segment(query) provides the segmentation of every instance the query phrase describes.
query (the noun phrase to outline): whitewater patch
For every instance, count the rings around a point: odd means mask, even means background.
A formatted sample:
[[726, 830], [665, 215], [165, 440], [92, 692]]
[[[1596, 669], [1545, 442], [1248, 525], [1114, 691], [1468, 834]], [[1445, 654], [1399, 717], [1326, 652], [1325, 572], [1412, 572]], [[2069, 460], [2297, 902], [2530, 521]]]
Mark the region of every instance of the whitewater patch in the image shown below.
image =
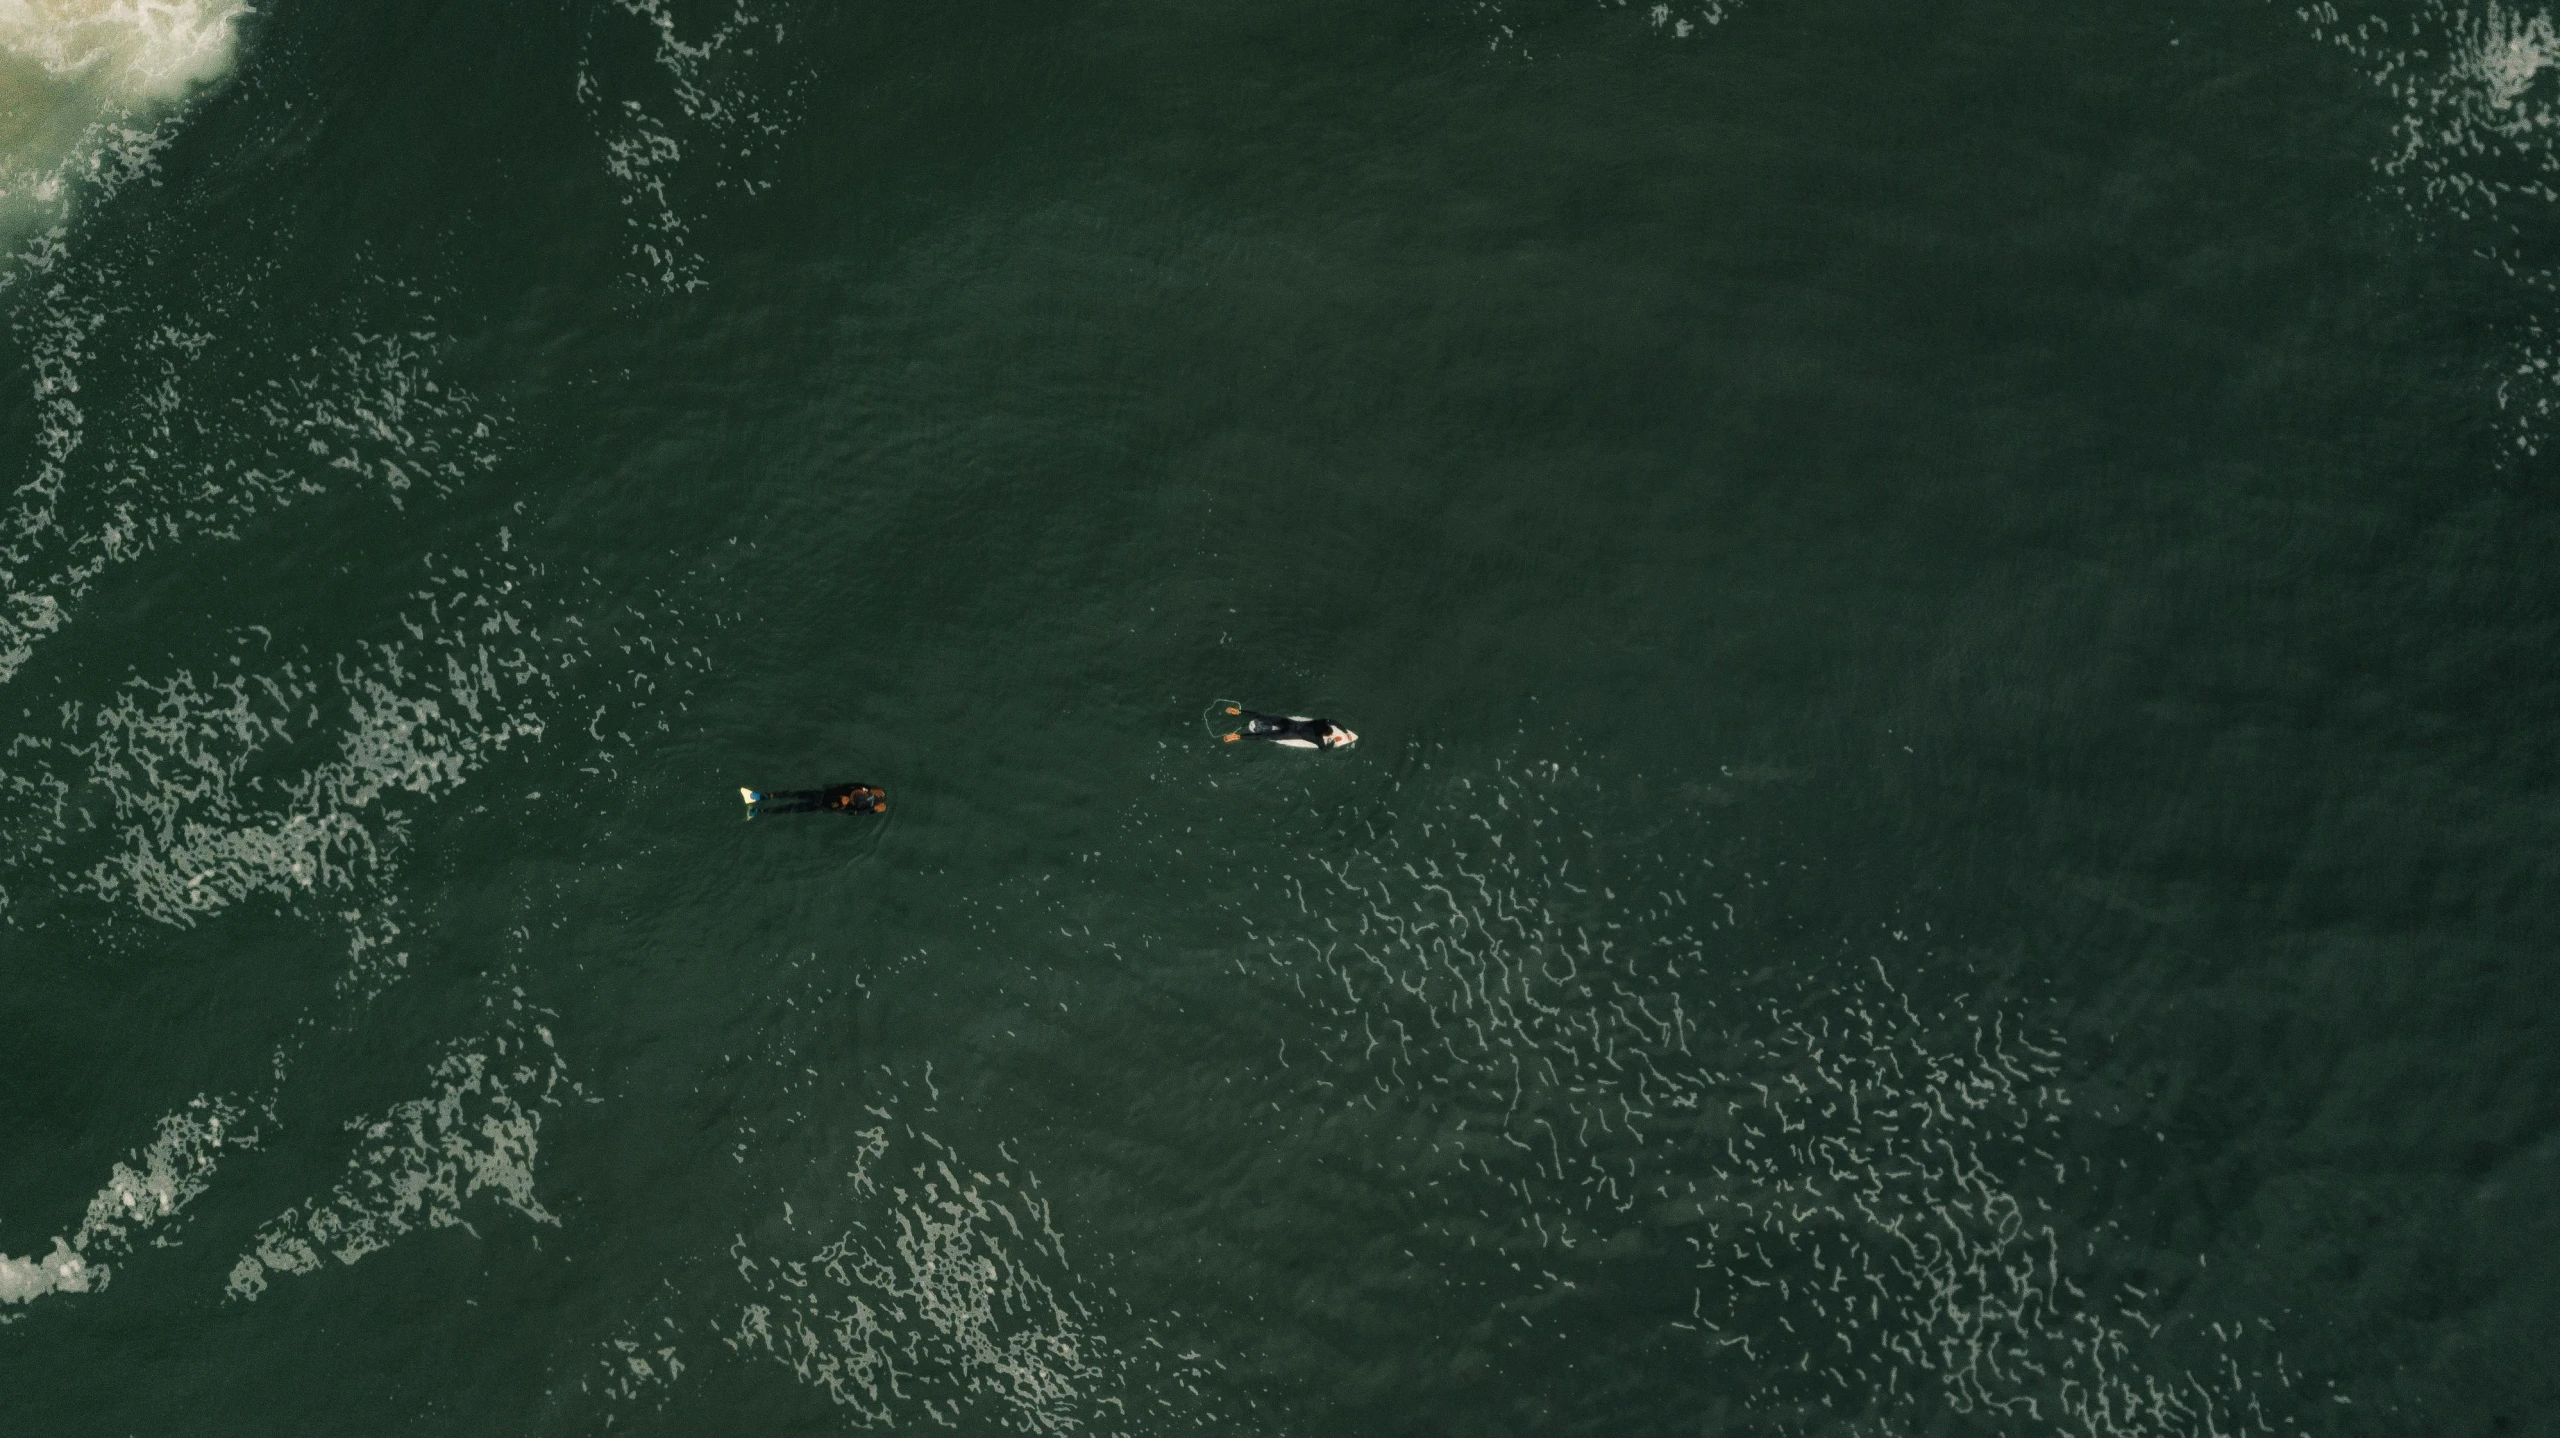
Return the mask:
[[185, 1107], [160, 1119], [154, 1138], [111, 1167], [107, 1182], [91, 1201], [71, 1237], [53, 1236], [50, 1253], [19, 1258], [0, 1251], [0, 1305], [22, 1305], [51, 1294], [92, 1292], [106, 1288], [113, 1270], [102, 1260], [127, 1253], [147, 1234], [157, 1246], [175, 1246], [174, 1228], [184, 1211], [209, 1188], [220, 1154], [227, 1149], [257, 1147], [257, 1134], [244, 1125], [244, 1109], [232, 1100], [199, 1096]]
[[409, 833], [406, 805], [440, 799], [510, 747], [539, 740], [548, 729], [544, 710], [576, 640], [539, 640], [530, 588], [541, 567], [494, 549], [467, 562], [433, 561], [397, 622], [405, 637], [367, 641], [331, 657], [299, 657], [247, 667], [273, 640], [263, 628], [233, 634], [233, 666], [130, 679], [103, 702], [61, 704], [54, 733], [17, 735], [1, 782], [17, 803], [7, 836], [16, 872], [31, 873], [50, 855], [105, 844], [98, 858], [71, 861], [70, 886], [169, 926], [189, 927], [255, 894], [283, 899], [368, 894], [390, 876]]
[[758, 1257], [741, 1235], [730, 1250], [740, 1278], [753, 1294], [723, 1341], [736, 1351], [765, 1354], [823, 1392], [864, 1428], [924, 1419], [950, 1424], [966, 1408], [977, 1409], [1012, 1432], [1072, 1432], [1108, 1390], [1091, 1311], [1079, 1300], [1067, 1249], [1034, 1177], [979, 1171], [929, 1134], [883, 1124], [857, 1132], [853, 1166], [843, 1177], [848, 1197], [877, 1207], [800, 1258]]
[[[129, 907], [147, 921], [188, 928], [260, 896], [344, 925], [349, 960], [332, 993], [355, 1011], [410, 972], [395, 885], [415, 806], [445, 800], [504, 752], [552, 736], [551, 707], [575, 704], [574, 740], [596, 772], [626, 754], [710, 660], [681, 639], [688, 621], [663, 591], [607, 605], [590, 576], [553, 586], [504, 531], [478, 554], [430, 558], [395, 622], [400, 637], [365, 642], [327, 658], [269, 659], [275, 636], [259, 626], [230, 636], [235, 663], [131, 680], [104, 703], [60, 705], [55, 732], [15, 735], [1, 776], [13, 801], [3, 835], [20, 882], [51, 872], [67, 893]], [[276, 1278], [358, 1260], [414, 1230], [466, 1224], [483, 1203], [546, 1224], [557, 1223], [533, 1188], [542, 1115], [577, 1090], [553, 1051], [548, 1016], [518, 994], [494, 1006], [499, 1021], [482, 1037], [454, 1045], [431, 1066], [432, 1093], [349, 1125], [361, 1136], [344, 1180], [330, 1193], [275, 1216], [233, 1269], [232, 1296], [253, 1297]], [[12, 1302], [104, 1287], [110, 1260], [206, 1192], [218, 1148], [250, 1145], [237, 1100], [200, 1100], [113, 1175], [78, 1231], [26, 1256], [0, 1255], [0, 1290]], [[275, 1051], [273, 1089], [254, 1103], [268, 1114], [316, 1019], [306, 1014]]]
[[974, 1423], [1025, 1434], [1159, 1430], [1174, 1419], [1215, 1427], [1215, 1402], [1200, 1387], [1220, 1364], [1168, 1341], [1180, 1315], [1143, 1316], [1078, 1270], [1038, 1175], [1011, 1162], [980, 1167], [934, 1136], [873, 1105], [874, 1125], [853, 1132], [852, 1162], [824, 1201], [851, 1216], [834, 1227], [801, 1222], [787, 1203], [757, 1241], [738, 1234], [727, 1252], [746, 1294], [718, 1341], [732, 1353], [772, 1361], [829, 1399], [857, 1429]]
[[554, 1016], [515, 991], [491, 1004], [496, 1021], [488, 1033], [452, 1046], [430, 1069], [431, 1092], [346, 1126], [358, 1137], [342, 1178], [329, 1194], [286, 1209], [261, 1227], [225, 1283], [229, 1300], [254, 1301], [278, 1278], [317, 1273], [331, 1262], [350, 1266], [419, 1230], [468, 1227], [467, 1216], [478, 1201], [547, 1227], [560, 1224], [535, 1193], [543, 1115], [580, 1091], [561, 1062], [545, 1020]]
[[0, 240], [60, 224], [81, 187], [107, 192], [149, 169], [169, 139], [172, 112], [196, 89], [227, 74], [234, 63], [241, 22], [252, 10], [245, 0], [0, 0]]
[[580, 747], [583, 771], [603, 775], [654, 731], [712, 661], [683, 637], [694, 619], [665, 591], [608, 601], [591, 575], [555, 579], [501, 528], [496, 542], [459, 556], [428, 555], [386, 634], [329, 654], [275, 655], [282, 646], [264, 625], [232, 632], [230, 661], [129, 679], [104, 700], [60, 702], [49, 726], [18, 733], [0, 756], [0, 849], [19, 885], [50, 875], [55, 896], [87, 896], [172, 927], [190, 928], [255, 897], [347, 918], [351, 966], [342, 984], [379, 992], [406, 965], [386, 900], [421, 811], [446, 800], [503, 756], [560, 737]]
[[2407, 202], [2408, 214], [2422, 222], [2488, 218], [2524, 204], [2560, 202], [2560, 148], [2553, 133], [2560, 86], [2542, 78], [2560, 66], [2560, 33], [2548, 12], [2509, 7], [2494, 0], [2478, 5], [2428, 0], [2407, 14], [2351, 13], [2330, 2], [2298, 11], [2314, 37], [2353, 56], [2400, 108], [2393, 126], [2395, 149], [2375, 157], [2373, 166]]

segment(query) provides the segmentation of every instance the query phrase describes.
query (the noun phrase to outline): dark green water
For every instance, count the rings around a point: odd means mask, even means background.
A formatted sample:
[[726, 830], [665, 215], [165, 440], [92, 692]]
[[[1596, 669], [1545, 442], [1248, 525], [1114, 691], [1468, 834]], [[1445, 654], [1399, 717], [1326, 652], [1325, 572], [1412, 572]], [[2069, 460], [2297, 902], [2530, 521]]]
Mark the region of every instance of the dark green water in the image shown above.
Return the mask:
[[[0, 1429], [33, 1434], [522, 1433], [2510, 1434], [2560, 1432], [2546, 1338], [2560, 1326], [2560, 577], [2552, 464], [2560, 38], [2537, 10], [1752, 2], [1727, 9], [1482, 3], [941, 8], [274, 4], [238, 20], [221, 74], [172, 100], [0, 89], [18, 112], [107, 125], [8, 162], [5, 580], [0, 1075]], [[1214, 743], [1201, 711], [1221, 697], [1350, 723], [1356, 750], [1313, 756]], [[738, 785], [884, 784], [886, 817], [740, 820]], [[13, 64], [51, 32], [0, 16]]]

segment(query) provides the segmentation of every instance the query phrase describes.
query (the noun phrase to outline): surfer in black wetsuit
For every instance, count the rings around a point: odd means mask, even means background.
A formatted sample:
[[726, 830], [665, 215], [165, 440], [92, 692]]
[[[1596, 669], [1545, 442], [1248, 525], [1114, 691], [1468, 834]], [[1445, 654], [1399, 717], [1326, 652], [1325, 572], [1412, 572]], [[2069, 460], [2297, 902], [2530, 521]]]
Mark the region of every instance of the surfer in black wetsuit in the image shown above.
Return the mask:
[[820, 812], [855, 814], [886, 812], [886, 792], [875, 786], [849, 782], [819, 789], [760, 792], [742, 787], [739, 791], [749, 810], [749, 818], [764, 813], [799, 813]]
[[1355, 733], [1327, 719], [1299, 716], [1277, 717], [1226, 705], [1226, 713], [1240, 717], [1244, 721], [1243, 728], [1221, 735], [1223, 743], [1250, 740], [1272, 743], [1284, 747], [1315, 750], [1346, 748], [1358, 741]]

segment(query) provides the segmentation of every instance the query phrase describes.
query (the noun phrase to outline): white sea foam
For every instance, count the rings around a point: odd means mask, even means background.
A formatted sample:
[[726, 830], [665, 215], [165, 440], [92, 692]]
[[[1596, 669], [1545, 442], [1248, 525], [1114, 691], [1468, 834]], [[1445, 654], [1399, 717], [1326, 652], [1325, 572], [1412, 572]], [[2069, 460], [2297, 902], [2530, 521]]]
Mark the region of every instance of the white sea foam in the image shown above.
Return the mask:
[[[534, 637], [535, 591], [563, 599], [503, 531], [483, 554], [433, 562], [397, 623], [404, 637], [367, 643], [329, 659], [263, 663], [273, 636], [259, 628], [235, 636], [238, 664], [135, 681], [102, 705], [63, 705], [57, 734], [20, 733], [11, 742], [6, 776], [15, 874], [41, 873], [46, 852], [104, 839], [109, 856], [70, 868], [76, 884], [166, 924], [194, 925], [251, 896], [331, 901], [314, 915], [344, 922], [350, 958], [336, 991], [361, 1005], [409, 969], [390, 881], [408, 839], [407, 807], [444, 798], [513, 744], [538, 742], [550, 732], [542, 707], [569, 691], [580, 695], [577, 745], [599, 768], [625, 754], [650, 711], [675, 701], [709, 660], [681, 640], [687, 621], [667, 594], [634, 594], [608, 614], [545, 612], [558, 633]], [[275, 1217], [233, 1270], [234, 1297], [255, 1297], [274, 1277], [357, 1260], [413, 1230], [458, 1224], [483, 1199], [539, 1222], [555, 1222], [533, 1189], [541, 1113], [572, 1090], [537, 1011], [515, 995], [488, 1036], [450, 1049], [432, 1068], [436, 1091], [355, 1126], [364, 1136], [337, 1190]], [[205, 1192], [217, 1147], [249, 1143], [234, 1102], [200, 1100], [111, 1176], [78, 1230], [48, 1253], [0, 1261], [0, 1291], [13, 1301], [104, 1286], [109, 1258]], [[592, 580], [565, 588], [578, 609], [603, 607]], [[277, 1047], [277, 1085], [297, 1043]]]
[[[539, 571], [521, 562], [484, 555], [476, 566], [436, 565], [401, 621], [408, 638], [367, 642], [327, 660], [290, 660], [254, 669], [133, 679], [103, 704], [66, 706], [57, 753], [75, 768], [51, 775], [58, 805], [75, 787], [102, 800], [113, 850], [85, 869], [85, 888], [164, 923], [188, 927], [255, 894], [283, 899], [368, 893], [389, 875], [408, 836], [407, 804], [440, 799], [510, 746], [541, 739], [561, 657], [535, 638], [526, 581]], [[73, 825], [46, 822], [36, 830], [40, 843], [74, 837]], [[278, 769], [278, 761], [324, 747], [323, 754], [297, 768]], [[35, 794], [45, 789], [31, 777], [15, 774]]]
[[590, 618], [568, 611], [602, 604], [591, 577], [555, 584], [504, 535], [475, 555], [430, 557], [387, 637], [362, 641], [332, 656], [268, 657], [275, 636], [261, 625], [233, 633], [232, 663], [131, 679], [101, 702], [62, 704], [51, 734], [33, 728], [14, 737], [0, 769], [0, 791], [12, 800], [0, 827], [16, 875], [30, 878], [70, 854], [69, 886], [172, 926], [189, 927], [253, 897], [333, 902], [351, 924], [351, 983], [376, 989], [400, 968], [396, 925], [379, 902], [409, 842], [414, 812], [447, 797], [504, 754], [550, 737], [555, 709], [570, 706], [566, 731], [598, 772], [629, 751], [642, 716], [676, 700], [709, 658], [681, 638], [689, 621], [667, 594], [631, 595], [617, 613]]
[[682, 1356], [686, 1334], [673, 1315], [658, 1313], [621, 1322], [592, 1362], [596, 1371], [580, 1379], [581, 1389], [616, 1405], [649, 1401], [662, 1408], [670, 1391], [690, 1367]]
[[1632, 1254], [1650, 1276], [1677, 1253], [1694, 1293], [1672, 1327], [1734, 1379], [1730, 1391], [1768, 1415], [1878, 1412], [1925, 1424], [1941, 1413], [2022, 1420], [2089, 1436], [2280, 1430], [2257, 1396], [2276, 1381], [2234, 1347], [2220, 1371], [2191, 1371], [2154, 1340], [2165, 1319], [2131, 1291], [2083, 1286], [2086, 1237], [2057, 1215], [2050, 1196], [2070, 1180], [2062, 1125], [2072, 1103], [2056, 1041], [2028, 1034], [1995, 1005], [1922, 1005], [1904, 974], [1939, 961], [1911, 935], [1881, 932], [1867, 949], [1810, 961], [1828, 976], [1790, 989], [1736, 965], [1738, 911], [1766, 881], [1750, 874], [1629, 857], [1576, 836], [1603, 796], [1560, 762], [1461, 777], [1379, 828], [1375, 841], [1277, 894], [1291, 922], [1255, 931], [1246, 976], [1308, 1023], [1273, 1059], [1295, 1102], [1336, 1114], [1323, 1131], [1374, 1135], [1352, 1158], [1426, 1214], [1443, 1262], [1496, 1254], [1522, 1276], [1494, 1314], [1529, 1325]]
[[0, 237], [23, 233], [60, 220], [81, 184], [112, 186], [145, 168], [167, 139], [162, 116], [198, 86], [226, 74], [233, 63], [240, 20], [251, 10], [244, 0], [0, 0]]
[[[269, 657], [280, 645], [263, 625], [233, 632], [231, 663], [132, 678], [101, 702], [60, 704], [49, 733], [31, 724], [0, 753], [0, 846], [15, 885], [53, 876], [60, 890], [126, 905], [157, 922], [187, 928], [257, 897], [289, 905], [317, 902], [348, 921], [351, 965], [340, 989], [378, 992], [406, 968], [387, 898], [420, 811], [449, 797], [505, 754], [562, 737], [578, 770], [609, 777], [711, 665], [689, 631], [722, 622], [663, 589], [607, 600], [590, 574], [556, 581], [501, 529], [497, 542], [464, 556], [430, 556], [402, 611], [380, 627], [393, 633], [326, 656]], [[10, 911], [12, 894], [0, 889], [0, 915]]]
[[[59, 241], [42, 240], [26, 251], [28, 290], [11, 317], [30, 357], [38, 425], [26, 477], [0, 511], [0, 685], [12, 679], [108, 572], [185, 539], [237, 537], [242, 521], [354, 483], [397, 504], [422, 489], [443, 493], [499, 462], [505, 415], [437, 373], [435, 321], [414, 296], [374, 287], [389, 322], [354, 330], [334, 342], [291, 350], [265, 344], [242, 285], [180, 305], [134, 294], [111, 265], [77, 262]], [[111, 376], [98, 374], [100, 354], [110, 355]], [[244, 388], [237, 375], [270, 376]]]
[[[980, 1169], [938, 1138], [873, 1105], [877, 1125], [854, 1132], [851, 1162], [832, 1193], [801, 1192], [804, 1204], [851, 1215], [831, 1226], [813, 1225], [786, 1203], [761, 1240], [734, 1238], [727, 1255], [747, 1293], [719, 1341], [733, 1353], [774, 1361], [829, 1397], [856, 1429], [978, 1425], [1027, 1434], [1162, 1430], [1174, 1421], [1220, 1429], [1217, 1400], [1202, 1388], [1216, 1361], [1176, 1343], [1179, 1315], [1142, 1315], [1078, 1270], [1039, 1176], [1012, 1163]], [[607, 1392], [618, 1397], [649, 1381], [617, 1343], [616, 1357], [629, 1370]]]
[[222, 75], [231, 64], [237, 21], [249, 11], [245, 0], [0, 0], [0, 54], [35, 65], [52, 78], [92, 83], [129, 102], [179, 98], [188, 86]]
[[[1645, 7], [1644, 14], [1652, 29], [1675, 39], [1687, 39], [1698, 33], [1700, 28], [1719, 26], [1742, 9], [1744, 0], [1692, 0], [1677, 7], [1659, 0]], [[1620, 7], [1626, 6], [1627, 0], [1615, 0]]]
[[1078, 1430], [1111, 1387], [1090, 1313], [1079, 1300], [1067, 1250], [1035, 1177], [977, 1171], [929, 1135], [882, 1125], [862, 1131], [846, 1183], [849, 1198], [876, 1201], [879, 1208], [803, 1258], [759, 1258], [741, 1235], [730, 1254], [752, 1294], [726, 1341], [733, 1349], [772, 1356], [848, 1411], [858, 1427], [896, 1426], [926, 1419], [950, 1425], [966, 1407], [1015, 1432], [1054, 1433]]
[[328, 1195], [287, 1209], [262, 1226], [228, 1278], [227, 1293], [232, 1300], [254, 1301], [279, 1277], [316, 1273], [331, 1261], [350, 1266], [415, 1231], [463, 1226], [479, 1199], [543, 1226], [560, 1223], [535, 1194], [542, 1114], [578, 1091], [561, 1062], [544, 1019], [552, 1017], [516, 991], [492, 1006], [497, 1020], [488, 1034], [450, 1048], [430, 1069], [431, 1092], [348, 1126], [359, 1138], [343, 1178]]
[[[542, 569], [516, 553], [503, 531], [497, 544], [465, 563], [437, 562], [400, 621], [405, 639], [362, 646], [335, 659], [136, 681], [104, 705], [63, 707], [59, 736], [17, 735], [6, 759], [15, 876], [55, 872], [96, 897], [130, 902], [147, 919], [191, 927], [250, 897], [266, 896], [343, 924], [348, 958], [334, 992], [359, 1009], [411, 972], [394, 887], [416, 806], [440, 801], [512, 745], [538, 742], [550, 732], [543, 715], [563, 691], [581, 695], [574, 743], [595, 770], [609, 766], [649, 727], [640, 717], [677, 700], [709, 660], [681, 640], [689, 621], [667, 594], [631, 595], [615, 615], [551, 614], [552, 638], [530, 638]], [[378, 1122], [360, 1163], [372, 1177], [301, 1213], [279, 1216], [236, 1272], [242, 1293], [335, 1253], [348, 1262], [411, 1227], [451, 1222], [475, 1192], [495, 1191], [510, 1208], [541, 1217], [530, 1186], [538, 1106], [554, 1101], [555, 1070], [529, 1091], [523, 1070], [499, 1071], [492, 1058], [529, 1046], [505, 1029], [478, 1048], [453, 1052], [436, 1069], [445, 1089]], [[103, 1284], [100, 1255], [116, 1252], [118, 1216], [194, 1198], [211, 1169], [190, 1170], [174, 1129], [148, 1161], [118, 1175], [63, 1254], [11, 1260], [6, 1282], [15, 1293]], [[106, 843], [108, 857], [67, 865], [35, 863], [49, 850]], [[276, 1047], [275, 1086], [300, 1048], [299, 1031]], [[241, 658], [264, 655], [267, 634], [237, 635]], [[602, 601], [582, 579], [567, 594], [591, 609]], [[440, 1169], [416, 1154], [429, 1141], [440, 1147]]]
[[0, 1303], [22, 1304], [56, 1292], [89, 1292], [95, 1284], [104, 1282], [104, 1270], [93, 1273], [84, 1258], [57, 1235], [50, 1254], [21, 1259], [0, 1252]]
[[749, 195], [771, 187], [758, 176], [759, 160], [798, 124], [801, 78], [782, 57], [787, 27], [757, 0], [732, 0], [727, 13], [692, 41], [668, 0], [613, 0], [613, 7], [649, 32], [651, 75], [630, 75], [600, 61], [593, 44], [580, 62], [574, 89], [596, 124], [608, 174], [615, 180], [629, 230], [633, 279], [651, 289], [686, 292], [707, 284], [689, 229], [709, 197], [725, 193]]
[[[1743, 9], [1745, 0], [1634, 0], [1598, 0], [1603, 10], [1631, 11], [1641, 17], [1651, 31], [1675, 40], [1686, 40], [1709, 28], [1720, 25]], [[1477, 23], [1484, 27], [1484, 42], [1488, 52], [1516, 60], [1535, 59], [1520, 28], [1506, 20], [1506, 0], [1468, 0]]]
[[[999, 1142], [996, 1164], [979, 1164], [920, 1125], [941, 1108], [931, 1072], [903, 1077], [885, 1067], [866, 1078], [811, 1067], [789, 1031], [767, 1030], [757, 1064], [777, 1081], [755, 1125], [739, 1124], [738, 1163], [755, 1154], [758, 1192], [772, 1193], [774, 1165], [799, 1136], [823, 1136], [824, 1156], [806, 1177], [786, 1182], [720, 1250], [678, 1256], [661, 1294], [615, 1325], [594, 1347], [578, 1386], [613, 1408], [641, 1402], [660, 1407], [685, 1372], [740, 1363], [779, 1369], [827, 1396], [850, 1428], [964, 1427], [1032, 1433], [1164, 1431], [1179, 1420], [1218, 1430], [1216, 1399], [1200, 1388], [1216, 1361], [1178, 1342], [1179, 1315], [1141, 1314], [1091, 1274], [1098, 1261], [1077, 1245], [1042, 1179]], [[783, 1005], [805, 1019], [821, 1016], [844, 991], [833, 973], [815, 976]], [[863, 1126], [848, 1132], [819, 1116], [847, 1116]], [[705, 1333], [693, 1314], [719, 1314]]]
[[2523, 103], [2538, 76], [2560, 64], [2560, 36], [2547, 12], [2527, 16], [2492, 3], [2462, 29], [2463, 43], [2453, 56], [2451, 73], [2477, 94], [2479, 107], [2492, 126], [2508, 132], [2532, 123], [2536, 117]]
[[0, 1252], [0, 1304], [23, 1304], [50, 1294], [90, 1292], [106, 1287], [112, 1270], [102, 1259], [126, 1253], [147, 1233], [162, 1247], [176, 1242], [168, 1231], [184, 1210], [208, 1188], [222, 1149], [256, 1146], [256, 1135], [244, 1128], [242, 1107], [229, 1100], [199, 1097], [186, 1107], [160, 1119], [154, 1139], [111, 1167], [108, 1181], [90, 1203], [72, 1237], [54, 1236], [50, 1254], [20, 1259]]
[[2511, 8], [2494, 0], [2478, 5], [2426, 0], [2413, 13], [2398, 16], [2346, 11], [2329, 2], [2300, 10], [2314, 37], [2353, 55], [2399, 107], [2392, 150], [2375, 157], [2375, 168], [2407, 202], [2411, 217], [2434, 226], [2450, 220], [2488, 218], [2522, 205], [2547, 205], [2560, 200], [2560, 135], [2559, 86], [2542, 79], [2560, 63], [2560, 35], [2547, 12]]
[[2547, 239], [2560, 225], [2560, 31], [2549, 11], [2498, 3], [2424, 0], [2412, 10], [2382, 11], [2324, 0], [2296, 11], [2315, 38], [2352, 55], [2397, 107], [2392, 149], [2374, 157], [2374, 167], [2411, 222], [2498, 266], [2517, 283], [2513, 319], [2497, 339], [2505, 351], [2494, 390], [2509, 444], [2518, 454], [2538, 454], [2560, 409], [2560, 266]]

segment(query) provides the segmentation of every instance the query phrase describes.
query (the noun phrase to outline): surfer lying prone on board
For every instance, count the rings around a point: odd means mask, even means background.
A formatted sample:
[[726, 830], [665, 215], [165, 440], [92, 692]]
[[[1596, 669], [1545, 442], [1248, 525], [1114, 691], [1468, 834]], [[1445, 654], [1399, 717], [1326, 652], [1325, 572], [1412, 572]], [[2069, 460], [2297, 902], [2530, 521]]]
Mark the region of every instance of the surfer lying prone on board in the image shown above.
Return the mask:
[[742, 787], [739, 791], [751, 818], [764, 813], [798, 813], [821, 812], [852, 814], [885, 812], [887, 806], [885, 792], [876, 786], [848, 782], [821, 789], [760, 792]]
[[1243, 728], [1221, 735], [1223, 743], [1250, 740], [1272, 743], [1284, 747], [1314, 750], [1346, 748], [1357, 742], [1357, 734], [1327, 719], [1298, 716], [1283, 717], [1263, 714], [1227, 705], [1224, 712], [1244, 719]]

